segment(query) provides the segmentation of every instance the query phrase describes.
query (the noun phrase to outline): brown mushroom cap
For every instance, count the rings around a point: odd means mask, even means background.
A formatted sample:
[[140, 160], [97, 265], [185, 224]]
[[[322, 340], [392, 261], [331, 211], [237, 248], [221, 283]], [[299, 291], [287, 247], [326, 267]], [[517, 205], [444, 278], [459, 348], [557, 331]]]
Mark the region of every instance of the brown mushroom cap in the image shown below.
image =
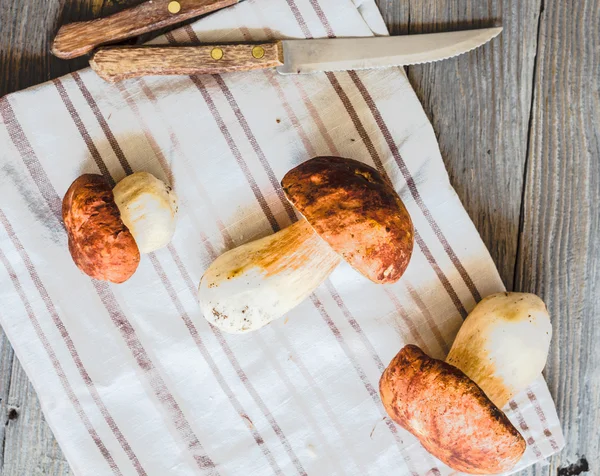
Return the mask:
[[380, 381], [380, 392], [384, 406], [393, 420], [416, 436], [430, 453], [455, 470], [473, 474], [495, 474], [510, 470], [520, 459], [526, 448], [526, 442], [504, 413], [493, 404], [481, 389], [460, 370], [445, 362], [428, 357], [416, 345], [406, 345], [395, 357], [384, 372]]
[[369, 279], [377, 283], [392, 283], [397, 281], [407, 268], [413, 250], [414, 232], [410, 215], [396, 192], [377, 170], [363, 163], [350, 159], [335, 157], [316, 157], [296, 167], [286, 174], [282, 181], [282, 185], [288, 199], [302, 214], [323, 239], [352, 266]]
[[110, 185], [101, 175], [87, 174], [75, 180], [68, 190], [63, 200], [62, 213], [68, 236], [69, 249], [76, 265], [85, 273], [95, 279], [121, 283], [130, 278], [137, 269], [140, 259], [140, 252], [132, 235], [122, 221]]

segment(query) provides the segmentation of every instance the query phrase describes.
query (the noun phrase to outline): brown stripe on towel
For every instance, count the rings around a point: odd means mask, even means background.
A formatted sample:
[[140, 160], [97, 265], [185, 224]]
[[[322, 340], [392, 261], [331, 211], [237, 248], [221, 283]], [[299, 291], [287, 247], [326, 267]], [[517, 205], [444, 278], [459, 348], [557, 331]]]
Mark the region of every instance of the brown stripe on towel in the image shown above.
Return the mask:
[[[88, 433], [110, 468], [114, 474], [121, 476], [121, 472], [84, 410], [79, 400], [75, 394], [58, 358], [55, 353], [42, 329], [30, 303], [23, 289], [15, 271], [2, 250], [0, 250], [0, 262], [2, 262], [24, 306], [30, 321], [59, 379], [64, 390], [76, 413], [81, 420]], [[0, 211], [0, 220], [5, 228], [8, 222], [3, 212]]]
[[[111, 319], [121, 334], [139, 367], [143, 372], [156, 397], [166, 410], [177, 433], [186, 445], [198, 467], [202, 470], [206, 470], [211, 474], [218, 474], [213, 461], [206, 453], [182, 411], [138, 337], [135, 330], [122, 310], [108, 284], [104, 282], [93, 281], [94, 286], [108, 312]], [[121, 155], [121, 165], [124, 170], [132, 170], [129, 165], [106, 121], [98, 122], [105, 123], [108, 128], [103, 129], [111, 145], [116, 144]], [[82, 93], [85, 99], [89, 94], [78, 73], [73, 73], [73, 77], [78, 87], [83, 88]], [[90, 136], [82, 122], [76, 123], [75, 118], [71, 115], [82, 136]], [[71, 100], [63, 86], [65, 94], [61, 97], [65, 103]], [[100, 113], [99, 108], [90, 106], [95, 115]], [[109, 174], [106, 178], [114, 183], [114, 179]], [[62, 84], [61, 80], [56, 80], [55, 85]]]

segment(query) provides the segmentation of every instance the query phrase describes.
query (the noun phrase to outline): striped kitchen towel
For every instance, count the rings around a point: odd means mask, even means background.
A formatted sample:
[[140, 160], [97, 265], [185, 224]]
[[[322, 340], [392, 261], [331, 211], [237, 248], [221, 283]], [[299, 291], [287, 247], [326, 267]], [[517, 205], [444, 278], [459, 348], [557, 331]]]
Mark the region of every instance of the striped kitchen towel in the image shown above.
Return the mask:
[[[447, 475], [453, 472], [428, 454], [414, 438], [387, 418], [378, 396], [378, 380], [386, 365], [405, 343], [415, 343], [437, 358], [445, 356], [465, 316], [482, 296], [505, 289], [487, 251], [449, 182], [433, 131], [402, 69], [389, 69], [283, 77], [269, 71], [196, 77], [144, 78], [110, 86], [88, 69], [0, 100], [0, 186], [4, 194], [0, 209], [0, 321], [40, 398], [44, 413], [76, 475]], [[417, 227], [415, 253], [405, 277], [395, 285], [378, 287], [343, 263], [305, 303], [273, 324], [248, 335], [226, 335], [206, 323], [196, 301], [196, 288], [205, 268], [225, 250], [288, 226], [296, 218], [278, 183], [289, 169], [315, 155], [345, 156], [368, 162], [390, 178], [405, 202]], [[180, 198], [180, 219], [174, 240], [167, 248], [143, 257], [136, 275], [119, 287], [87, 278], [72, 263], [61, 218], [61, 200], [72, 181], [82, 173], [101, 173], [114, 182], [135, 171], [148, 171], [172, 184]], [[373, 0], [248, 0], [157, 40], [171, 43], [245, 41], [291, 37], [366, 36], [387, 33]], [[559, 451], [564, 443], [555, 408], [542, 377], [506, 407], [507, 413], [529, 443], [519, 469]]]

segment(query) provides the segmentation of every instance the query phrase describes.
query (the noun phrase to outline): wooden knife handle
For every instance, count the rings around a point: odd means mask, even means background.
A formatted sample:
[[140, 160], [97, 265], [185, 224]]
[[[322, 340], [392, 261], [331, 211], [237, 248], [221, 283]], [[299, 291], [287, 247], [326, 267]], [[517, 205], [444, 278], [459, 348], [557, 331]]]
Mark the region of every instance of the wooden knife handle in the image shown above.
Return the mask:
[[145, 33], [163, 28], [237, 3], [240, 0], [150, 0], [141, 4], [106, 17], [84, 22], [71, 23], [61, 27], [53, 43], [52, 52], [55, 56], [66, 59], [77, 57], [90, 52], [98, 46], [119, 41]]
[[272, 68], [283, 64], [283, 50], [280, 42], [257, 44], [240, 44], [185, 46], [108, 47], [99, 49], [90, 60], [90, 64], [93, 70], [106, 81], [115, 82], [135, 77], [150, 75], [194, 75], [244, 71], [259, 69]]

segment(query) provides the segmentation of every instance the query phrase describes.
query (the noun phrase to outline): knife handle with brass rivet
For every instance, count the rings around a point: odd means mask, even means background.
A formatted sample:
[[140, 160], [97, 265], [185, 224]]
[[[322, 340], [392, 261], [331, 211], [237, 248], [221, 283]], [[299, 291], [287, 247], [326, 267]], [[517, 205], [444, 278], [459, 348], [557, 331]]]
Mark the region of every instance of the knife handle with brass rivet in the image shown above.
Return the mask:
[[65, 59], [81, 56], [90, 52], [98, 46], [116, 42], [179, 23], [189, 19], [215, 11], [237, 3], [240, 0], [149, 0], [136, 6], [106, 17], [84, 22], [78, 22], [65, 25], [61, 27], [53, 43], [52, 52], [55, 56]]
[[214, 74], [230, 72], [247, 71], [258, 69], [274, 68], [283, 64], [283, 51], [280, 42], [256, 44], [237, 44], [186, 46], [105, 47], [98, 50], [90, 60], [91, 67], [100, 77], [110, 82], [116, 82], [130, 78], [153, 75], [189, 75]]

